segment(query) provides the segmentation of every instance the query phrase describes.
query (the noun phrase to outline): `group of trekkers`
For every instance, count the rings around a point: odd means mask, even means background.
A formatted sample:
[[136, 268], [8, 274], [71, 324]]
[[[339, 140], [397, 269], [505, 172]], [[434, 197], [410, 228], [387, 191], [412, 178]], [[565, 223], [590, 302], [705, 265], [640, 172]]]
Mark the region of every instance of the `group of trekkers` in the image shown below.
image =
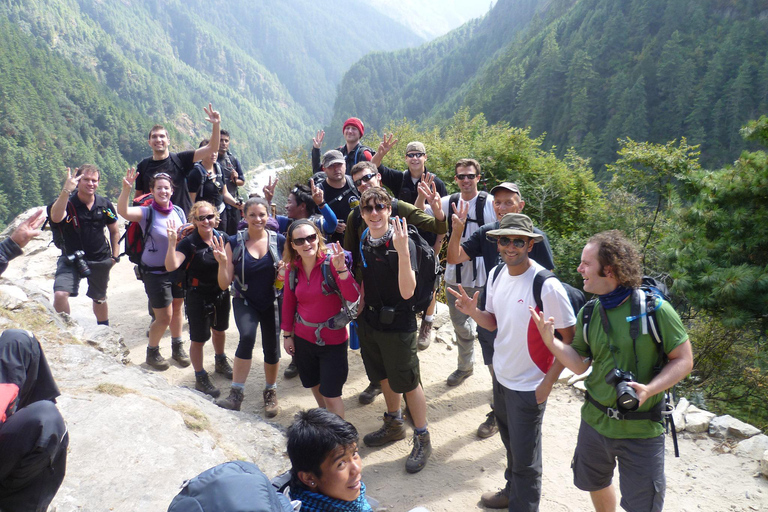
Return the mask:
[[[473, 375], [475, 335], [493, 382], [492, 408], [476, 431], [482, 439], [499, 432], [507, 453], [506, 486], [480, 497], [484, 507], [538, 511], [542, 476], [541, 428], [547, 398], [564, 366], [580, 374], [592, 366], [573, 465], [575, 486], [590, 492], [596, 511], [617, 508], [612, 478], [617, 458], [621, 476], [621, 505], [628, 510], [661, 510], [664, 497], [664, 392], [692, 370], [691, 346], [682, 323], [670, 304], [642, 287], [642, 262], [635, 247], [618, 230], [595, 234], [584, 247], [579, 268], [584, 290], [598, 298], [576, 311], [565, 287], [551, 272], [556, 268], [548, 239], [523, 212], [524, 194], [514, 182], [497, 183], [489, 192], [479, 190], [483, 171], [478, 161], [465, 157], [455, 162], [453, 180], [459, 192], [449, 195], [444, 182], [427, 170], [428, 150], [419, 140], [405, 144], [403, 172], [380, 164], [399, 141], [386, 134], [375, 151], [359, 142], [366, 132], [362, 120], [352, 117], [343, 124], [344, 145], [322, 154], [323, 131], [313, 137], [312, 180], [292, 187], [282, 217], [270, 211], [277, 181], [270, 179], [261, 196], [239, 202], [237, 190], [245, 180], [238, 160], [228, 151], [229, 133], [220, 129], [221, 117], [210, 105], [205, 110], [212, 133], [195, 151], [169, 152], [168, 132], [160, 125], [152, 127], [148, 139], [153, 155], [126, 172], [117, 208], [96, 193], [100, 171], [90, 164], [68, 173], [60, 196], [48, 209], [53, 231], [63, 240], [54, 285], [55, 310], [69, 312], [68, 297], [77, 295], [79, 280], [85, 277], [97, 322], [108, 325], [106, 291], [110, 267], [119, 261], [117, 214], [140, 226], [145, 235], [136, 274], [144, 283], [152, 317], [145, 363], [161, 371], [170, 367], [158, 345], [170, 326], [172, 360], [183, 367], [193, 364], [196, 389], [213, 397], [221, 408], [240, 410], [259, 324], [265, 371], [264, 408], [266, 417], [278, 415], [277, 384], [281, 346], [292, 357], [284, 377], [298, 376], [320, 407], [344, 418], [342, 391], [348, 375], [350, 333], [358, 340], [369, 386], [358, 396], [361, 404], [370, 404], [382, 393], [386, 407], [381, 428], [362, 437], [366, 446], [378, 447], [407, 437], [401, 398], [413, 427], [413, 447], [404, 465], [409, 474], [423, 470], [433, 452], [418, 354], [429, 346], [433, 335], [438, 255], [447, 234], [446, 299], [458, 349], [457, 368], [445, 378], [448, 386], [457, 386]], [[203, 345], [213, 337], [215, 372], [232, 381], [228, 397], [213, 385], [203, 365]], [[240, 337], [232, 364], [225, 353], [225, 335], [232, 308]], [[182, 338], [182, 305], [189, 323], [189, 356]], [[0, 256], [20, 253], [20, 247], [2, 248]], [[599, 321], [588, 321], [595, 310]]]

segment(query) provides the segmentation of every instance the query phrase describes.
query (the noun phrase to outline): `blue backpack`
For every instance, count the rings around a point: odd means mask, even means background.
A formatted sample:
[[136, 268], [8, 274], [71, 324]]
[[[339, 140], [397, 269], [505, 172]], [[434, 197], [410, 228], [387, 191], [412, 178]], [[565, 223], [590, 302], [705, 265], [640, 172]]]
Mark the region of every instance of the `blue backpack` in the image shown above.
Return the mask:
[[169, 505], [168, 512], [293, 512], [294, 508], [286, 496], [278, 492], [263, 472], [254, 464], [242, 461], [230, 461], [209, 469], [182, 484], [182, 489]]

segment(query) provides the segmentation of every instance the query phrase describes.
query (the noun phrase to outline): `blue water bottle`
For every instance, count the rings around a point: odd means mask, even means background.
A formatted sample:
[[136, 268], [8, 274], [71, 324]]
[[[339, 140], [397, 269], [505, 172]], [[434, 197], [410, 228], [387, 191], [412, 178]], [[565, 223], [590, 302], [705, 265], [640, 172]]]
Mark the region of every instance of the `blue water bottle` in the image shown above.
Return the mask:
[[360, 348], [359, 340], [357, 330], [357, 325], [356, 321], [352, 321], [349, 325], [349, 345], [350, 349], [356, 350]]

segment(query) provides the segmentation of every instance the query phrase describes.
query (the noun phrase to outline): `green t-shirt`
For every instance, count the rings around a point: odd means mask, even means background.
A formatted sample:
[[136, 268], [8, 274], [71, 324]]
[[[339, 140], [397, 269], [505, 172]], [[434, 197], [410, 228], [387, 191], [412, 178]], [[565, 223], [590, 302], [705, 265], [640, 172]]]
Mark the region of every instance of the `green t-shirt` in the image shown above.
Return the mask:
[[[587, 390], [595, 400], [607, 407], [616, 407], [616, 395], [615, 388], [605, 382], [605, 376], [618, 365], [620, 369], [632, 372], [638, 382], [647, 383], [653, 379], [653, 369], [659, 359], [658, 347], [653, 337], [649, 334], [641, 334], [636, 341], [637, 360], [640, 368], [636, 367], [635, 354], [629, 331], [630, 323], [625, 320], [630, 314], [630, 301], [607, 311], [612, 332], [610, 343], [614, 348], [615, 361], [611, 354], [608, 337], [604, 331], [598, 310], [598, 299], [588, 330], [589, 345], [585, 342], [583, 334], [583, 309], [578, 315], [575, 335], [572, 346], [582, 357], [592, 357], [592, 371], [585, 382]], [[630, 438], [651, 438], [663, 434], [663, 424], [649, 420], [622, 420], [612, 419], [586, 400], [582, 408], [582, 418], [599, 433], [609, 438], [619, 439]], [[660, 308], [654, 312], [660, 329], [665, 353], [669, 353], [689, 339], [684, 327], [674, 308], [667, 302], [663, 301]], [[650, 410], [663, 399], [663, 392], [648, 399], [637, 411], [642, 412]]]

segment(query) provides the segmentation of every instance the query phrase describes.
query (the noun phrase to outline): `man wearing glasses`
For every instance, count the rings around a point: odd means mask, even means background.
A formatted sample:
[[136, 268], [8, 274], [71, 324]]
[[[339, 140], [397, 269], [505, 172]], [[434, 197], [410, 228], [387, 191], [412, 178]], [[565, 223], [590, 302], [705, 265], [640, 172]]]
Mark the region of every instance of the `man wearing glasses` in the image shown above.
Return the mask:
[[[488, 199], [488, 192], [478, 190], [478, 185], [481, 175], [481, 166], [475, 159], [459, 159], [455, 166], [455, 180], [460, 192], [442, 198], [442, 210], [451, 213], [464, 209], [468, 212], [459, 242], [464, 242], [482, 226], [496, 218], [493, 202]], [[450, 316], [454, 329], [458, 346], [458, 367], [447, 379], [448, 386], [456, 386], [473, 374], [474, 357], [475, 324], [472, 319], [455, 308], [453, 296], [448, 293], [447, 300]], [[487, 273], [483, 259], [475, 259], [463, 264], [447, 264], [445, 278], [447, 285], [456, 286], [461, 284], [470, 295], [481, 290], [486, 281]], [[449, 237], [452, 232], [452, 222], [449, 226]], [[427, 207], [427, 213], [431, 213], [431, 209]]]
[[509, 510], [538, 512], [541, 493], [542, 458], [541, 429], [547, 398], [563, 367], [554, 357], [545, 344], [529, 312], [529, 305], [547, 318], [554, 317], [554, 326], [565, 344], [570, 344], [574, 336], [576, 320], [565, 287], [554, 277], [542, 282], [539, 307], [534, 296], [534, 277], [545, 268], [528, 257], [535, 244], [543, 241], [543, 236], [534, 231], [531, 220], [523, 214], [509, 213], [502, 218], [499, 229], [489, 231], [488, 236], [494, 237], [504, 265], [499, 265], [490, 272], [486, 289], [486, 301], [484, 310], [478, 308], [479, 291], [470, 294], [460, 285], [457, 290], [448, 287], [448, 292], [454, 299], [454, 307], [489, 331], [497, 330], [493, 363], [497, 383], [506, 406], [508, 433], [505, 445], [509, 446], [507, 467]]

